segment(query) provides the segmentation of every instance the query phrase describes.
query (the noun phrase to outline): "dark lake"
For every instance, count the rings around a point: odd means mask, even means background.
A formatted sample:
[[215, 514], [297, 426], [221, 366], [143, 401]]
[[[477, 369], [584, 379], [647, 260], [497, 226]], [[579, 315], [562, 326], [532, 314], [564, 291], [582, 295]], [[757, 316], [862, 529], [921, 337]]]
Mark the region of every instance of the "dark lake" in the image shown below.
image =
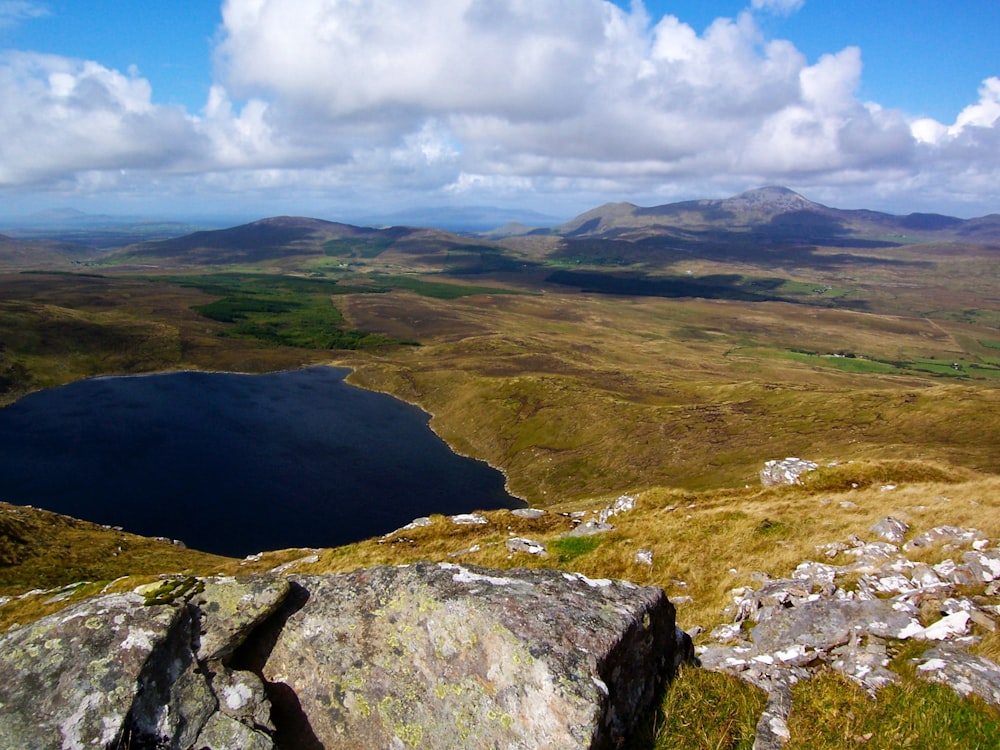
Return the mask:
[[503, 475], [486, 464], [456, 455], [428, 427], [429, 416], [412, 405], [344, 383], [348, 370], [318, 367], [263, 376], [189, 372], [133, 377], [98, 378], [32, 394], [0, 410], [0, 500], [47, 509], [144, 535], [179, 539], [192, 548], [233, 556], [289, 547], [330, 547], [385, 533], [419, 516], [525, 505], [505, 491]]

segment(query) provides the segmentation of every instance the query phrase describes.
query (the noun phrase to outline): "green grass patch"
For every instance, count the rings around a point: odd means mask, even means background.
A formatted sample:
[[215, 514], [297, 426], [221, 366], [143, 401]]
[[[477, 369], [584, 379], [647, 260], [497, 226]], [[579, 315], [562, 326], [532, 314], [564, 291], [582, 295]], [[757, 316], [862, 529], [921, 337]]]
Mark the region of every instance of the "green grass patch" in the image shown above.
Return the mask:
[[247, 274], [231, 273], [191, 277], [187, 276], [161, 279], [196, 288], [208, 294], [219, 295], [220, 299], [194, 308], [204, 317], [231, 325], [223, 335], [255, 339], [268, 345], [315, 349], [358, 349], [402, 342], [377, 334], [343, 328], [344, 318], [331, 300], [331, 296], [350, 293], [372, 293], [386, 291], [382, 288], [348, 286], [332, 279], [266, 274]]
[[549, 550], [555, 554], [559, 563], [566, 563], [594, 551], [602, 544], [603, 540], [598, 536], [585, 536], [581, 537], [560, 537], [549, 544]]
[[897, 374], [901, 373], [901, 368], [895, 364], [858, 356], [849, 353], [843, 354], [823, 354], [795, 351], [780, 352], [780, 357], [813, 365], [817, 365], [855, 374]]

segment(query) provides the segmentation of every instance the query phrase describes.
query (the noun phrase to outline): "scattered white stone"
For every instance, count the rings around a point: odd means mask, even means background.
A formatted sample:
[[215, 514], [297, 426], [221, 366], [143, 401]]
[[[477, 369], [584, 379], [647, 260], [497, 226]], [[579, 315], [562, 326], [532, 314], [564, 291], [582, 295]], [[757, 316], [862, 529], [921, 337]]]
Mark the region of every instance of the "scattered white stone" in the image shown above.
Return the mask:
[[917, 548], [927, 547], [942, 543], [948, 543], [954, 545], [971, 544], [978, 540], [985, 540], [986, 536], [980, 531], [976, 529], [954, 527], [950, 526], [941, 526], [929, 530], [917, 536], [903, 547], [904, 551], [910, 551]]
[[430, 517], [418, 517], [406, 525], [388, 533], [382, 536], [383, 539], [387, 539], [400, 533], [418, 528], [425, 527], [432, 525], [432, 521]]
[[[613, 584], [613, 581], [609, 579], [591, 579], [581, 573], [563, 573], [564, 578], [571, 581], [576, 580], [580, 581], [593, 588], [604, 588]], [[621, 581], [623, 585], [634, 587], [634, 585], [627, 583], [629, 582]]]
[[921, 563], [916, 564], [911, 572], [911, 579], [918, 588], [927, 589], [939, 588], [947, 585], [928, 564]]
[[646, 565], [651, 567], [653, 564], [653, 550], [649, 549], [640, 549], [636, 551], [634, 559], [636, 563]]
[[849, 510], [858, 508], [857, 504], [851, 501], [842, 501], [838, 504], [840, 508]]
[[275, 574], [281, 574], [293, 568], [301, 565], [317, 563], [319, 560], [319, 555], [314, 554], [279, 565], [268, 572]]
[[473, 572], [459, 565], [448, 563], [439, 563], [439, 567], [444, 569], [453, 571], [452, 580], [461, 583], [486, 583], [497, 586], [516, 585], [520, 582], [515, 579], [498, 576], [481, 575]]
[[958, 636], [964, 635], [968, 632], [969, 624], [971, 617], [969, 613], [964, 611], [960, 611], [947, 616], [925, 628], [923, 633], [923, 637], [929, 640], [944, 640]]
[[708, 636], [713, 640], [720, 643], [726, 643], [743, 639], [743, 633], [740, 624], [722, 624], [714, 628]]
[[760, 481], [765, 486], [788, 485], [800, 484], [802, 475], [819, 467], [817, 463], [794, 457], [788, 457], [782, 460], [773, 460], [767, 461], [760, 473]]
[[880, 486], [880, 492], [887, 492], [895, 490], [898, 486], [895, 484], [887, 484]]
[[939, 671], [943, 669], [947, 666], [947, 662], [939, 658], [932, 658], [923, 663], [918, 665], [917, 670], [927, 672], [934, 671]]
[[449, 516], [449, 521], [454, 524], [459, 525], [485, 525], [489, 523], [488, 519], [483, 515], [475, 513], [469, 513], [467, 514], [460, 514]]
[[605, 523], [611, 518], [621, 513], [633, 510], [635, 506], [636, 498], [628, 495], [623, 495], [616, 499], [615, 503], [601, 510], [598, 516], [599, 523]]
[[1000, 554], [995, 551], [990, 555], [981, 551], [974, 551], [964, 554], [963, 560], [983, 583], [988, 583], [1000, 578]]

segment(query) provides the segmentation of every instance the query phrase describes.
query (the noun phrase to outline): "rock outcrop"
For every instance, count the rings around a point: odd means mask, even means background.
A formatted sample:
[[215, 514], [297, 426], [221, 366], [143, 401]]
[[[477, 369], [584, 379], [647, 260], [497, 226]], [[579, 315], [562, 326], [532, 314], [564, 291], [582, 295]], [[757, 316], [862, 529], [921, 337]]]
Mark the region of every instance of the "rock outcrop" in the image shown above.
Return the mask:
[[818, 464], [814, 462], [805, 460], [795, 457], [789, 457], [780, 460], [776, 459], [767, 461], [760, 473], [760, 480], [763, 486], [792, 485], [801, 483], [801, 476], [818, 468]]
[[506, 747], [608, 748], [618, 746], [652, 703], [681, 658], [677, 648], [685, 634], [675, 628], [673, 608], [660, 589], [554, 571], [494, 570], [446, 564], [421, 564], [399, 567], [378, 567], [333, 576], [256, 576], [245, 579], [174, 578], [127, 593], [97, 597], [0, 636], [0, 746], [40, 748], [192, 748], [264, 750], [278, 746], [303, 748]]
[[[874, 525], [869, 531], [889, 541], [865, 541], [857, 537], [818, 548], [827, 558], [847, 557], [842, 565], [811, 561], [801, 563], [788, 579], [766, 580], [757, 590], [746, 587], [733, 590], [732, 623], [717, 627], [698, 651], [703, 667], [736, 675], [768, 692], [768, 702], [757, 728], [756, 750], [781, 747], [789, 738], [785, 721], [791, 708], [791, 686], [823, 669], [836, 670], [872, 693], [900, 678], [890, 669], [892, 641], [916, 640], [940, 644], [930, 648], [916, 662], [916, 674], [949, 685], [962, 695], [974, 694], [994, 705], [1000, 705], [1000, 666], [963, 648], [979, 641], [974, 631], [993, 632], [1000, 626], [1000, 605], [995, 604], [1000, 587], [1000, 548], [991, 546], [980, 531], [938, 526], [902, 545], [909, 526], [891, 516]], [[937, 545], [950, 556], [934, 566], [908, 559], [905, 552]]]

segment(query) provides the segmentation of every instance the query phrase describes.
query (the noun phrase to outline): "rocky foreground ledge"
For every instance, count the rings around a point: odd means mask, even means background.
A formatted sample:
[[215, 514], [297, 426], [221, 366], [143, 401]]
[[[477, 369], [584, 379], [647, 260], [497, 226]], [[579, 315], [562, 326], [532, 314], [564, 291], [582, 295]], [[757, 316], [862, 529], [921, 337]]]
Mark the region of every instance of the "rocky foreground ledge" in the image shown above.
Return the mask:
[[448, 564], [419, 564], [411, 566], [370, 568], [340, 575], [288, 577], [262, 575], [239, 579], [172, 578], [125, 593], [96, 597], [0, 637], [0, 746], [32, 748], [207, 748], [211, 750], [490, 747], [608, 748], [617, 746], [654, 702], [689, 641], [675, 626], [673, 607], [660, 589], [548, 570], [496, 570]]

